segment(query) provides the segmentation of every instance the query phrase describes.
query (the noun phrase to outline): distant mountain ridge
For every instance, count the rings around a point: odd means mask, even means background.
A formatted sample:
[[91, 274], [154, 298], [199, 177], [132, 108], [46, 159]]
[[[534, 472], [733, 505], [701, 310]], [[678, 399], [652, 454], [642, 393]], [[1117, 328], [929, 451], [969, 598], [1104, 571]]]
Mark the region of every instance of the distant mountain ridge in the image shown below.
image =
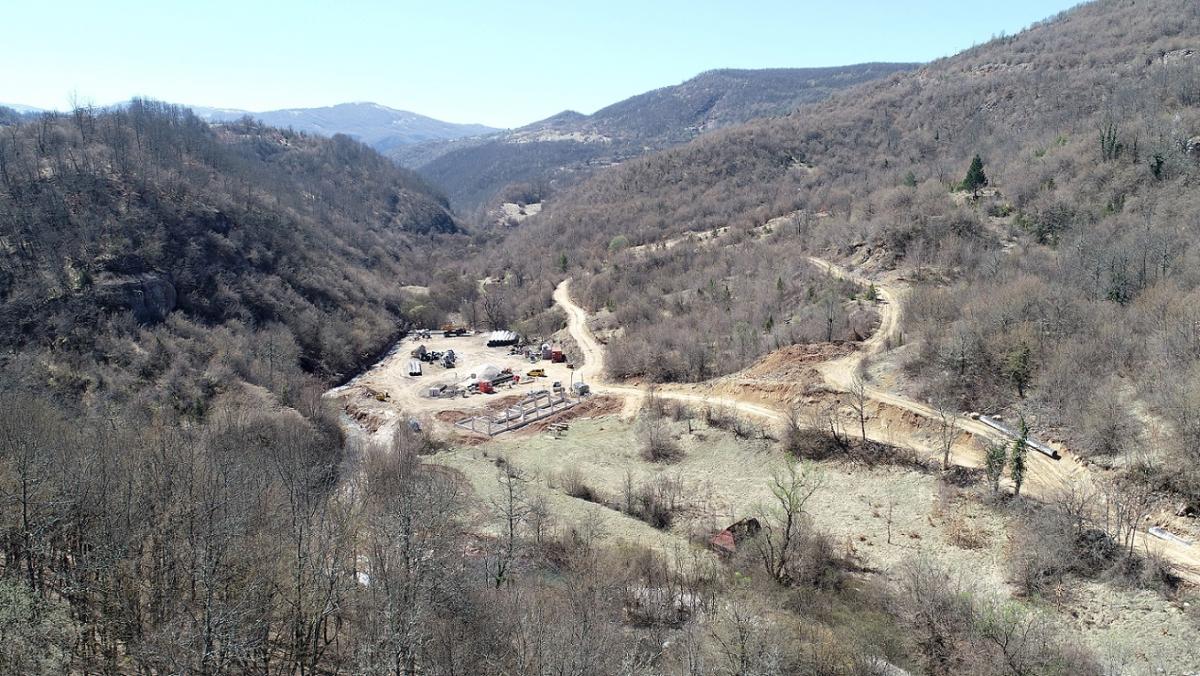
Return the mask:
[[354, 102], [314, 108], [295, 108], [258, 112], [193, 106], [194, 113], [209, 122], [232, 121], [248, 115], [270, 126], [329, 136], [340, 133], [350, 136], [381, 151], [403, 145], [432, 141], [447, 140], [492, 133], [498, 129], [479, 124], [461, 124], [446, 122], [409, 111], [395, 109], [372, 102]]
[[[339, 133], [344, 134], [382, 151], [409, 144], [449, 140], [498, 132], [496, 128], [478, 124], [462, 124], [446, 122], [405, 110], [395, 109], [372, 102], [353, 102], [313, 108], [293, 108], [257, 112], [233, 108], [222, 108], [181, 104], [206, 122], [215, 123], [235, 121], [247, 116], [258, 120], [269, 126], [299, 131], [329, 137]], [[0, 103], [0, 107], [6, 107], [22, 114], [36, 114], [46, 110], [32, 106]], [[102, 109], [127, 106], [129, 102], [124, 101]]]
[[385, 151], [404, 165], [419, 171], [446, 192], [457, 209], [472, 209], [493, 199], [500, 192], [520, 184], [535, 184], [534, 193], [571, 184], [595, 169], [686, 142], [707, 131], [746, 122], [753, 119], [787, 114], [802, 104], [820, 101], [839, 89], [916, 68], [917, 64], [870, 63], [842, 67], [745, 70], [728, 69], [707, 71], [680, 84], [656, 89], [610, 105], [588, 116], [569, 110], [521, 128], [490, 135], [412, 145]]
[[43, 112], [43, 109], [31, 106], [21, 104], [5, 103], [0, 102], [0, 107], [11, 109], [21, 114], [29, 114]]

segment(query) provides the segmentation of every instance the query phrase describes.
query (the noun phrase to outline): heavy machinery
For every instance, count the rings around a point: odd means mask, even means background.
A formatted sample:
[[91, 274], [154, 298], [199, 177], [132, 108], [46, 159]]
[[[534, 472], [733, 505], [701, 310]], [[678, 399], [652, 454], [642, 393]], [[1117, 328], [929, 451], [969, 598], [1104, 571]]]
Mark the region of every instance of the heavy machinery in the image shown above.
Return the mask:
[[527, 372], [527, 377], [534, 378], [542, 378], [546, 377], [545, 369], [541, 368], [533, 369]]
[[442, 364], [444, 368], [450, 369], [455, 367], [456, 363], [456, 356], [453, 350], [447, 350], [442, 359]]
[[467, 329], [465, 326], [450, 324], [442, 325], [442, 330], [446, 338], [465, 336], [467, 333]]

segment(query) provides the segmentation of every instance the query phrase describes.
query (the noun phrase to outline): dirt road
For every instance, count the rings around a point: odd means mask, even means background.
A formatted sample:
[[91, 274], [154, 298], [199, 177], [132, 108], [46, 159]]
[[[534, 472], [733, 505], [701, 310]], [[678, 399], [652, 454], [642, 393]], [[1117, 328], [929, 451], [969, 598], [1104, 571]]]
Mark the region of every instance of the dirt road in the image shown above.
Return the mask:
[[[891, 344], [899, 344], [902, 308], [906, 290], [883, 282], [867, 279], [833, 263], [811, 256], [809, 261], [834, 276], [864, 286], [873, 284], [878, 297], [881, 322], [877, 331], [863, 343], [860, 351], [839, 359], [827, 362], [819, 367], [828, 384], [836, 389], [849, 390], [862, 361], [882, 352]], [[1061, 460], [1055, 460], [1038, 453], [1030, 453], [1028, 460], [1032, 468], [1024, 488], [1031, 496], [1049, 500], [1063, 487], [1084, 477], [1088, 470], [1074, 455], [1060, 450]], [[933, 406], [868, 385], [867, 394], [874, 401], [909, 411], [925, 418], [938, 421], [941, 413]], [[954, 413], [958, 427], [975, 438], [1006, 443], [1012, 441], [984, 423]], [[978, 453], [978, 449], [967, 449], [960, 447], [958, 453]]]
[[[594, 392], [630, 398], [636, 401], [644, 398], [648, 390], [644, 388], [610, 383], [606, 381], [604, 349], [587, 325], [588, 313], [576, 304], [569, 295], [569, 279], [559, 284], [553, 294], [553, 299], [568, 315], [568, 331], [583, 353], [584, 363], [575, 370], [584, 381], [590, 383]], [[769, 419], [776, 422], [784, 422], [787, 418], [782, 412], [756, 404], [731, 398], [685, 391], [681, 388], [670, 386], [656, 388], [656, 396], [667, 399], [681, 401], [692, 404], [709, 405], [731, 408], [758, 417]]]
[[[861, 351], [822, 364], [819, 368], [828, 385], [837, 390], [848, 390], [863, 360], [884, 350], [898, 341], [901, 323], [902, 303], [906, 290], [890, 284], [868, 279], [823, 259], [810, 257], [810, 261], [830, 274], [863, 285], [874, 284], [879, 301], [880, 327], [863, 345]], [[604, 349], [587, 325], [588, 313], [570, 297], [570, 280], [565, 280], [554, 290], [553, 299], [568, 315], [568, 330], [582, 351], [585, 363], [577, 370], [596, 392], [629, 398], [632, 405], [646, 396], [645, 388], [606, 383], [604, 376]], [[1024, 488], [1027, 495], [1036, 499], [1050, 500], [1072, 483], [1090, 480], [1088, 469], [1073, 454], [1060, 452], [1063, 459], [1055, 460], [1039, 453], [1030, 453], [1028, 457], [1029, 470]], [[657, 397], [695, 404], [727, 407], [749, 415], [779, 423], [787, 421], [784, 411], [729, 397], [698, 394], [677, 386], [657, 388]], [[1195, 584], [1200, 584], [1200, 545], [1189, 546], [1152, 537], [1142, 532], [1139, 536], [1140, 545], [1155, 548], [1174, 564], [1180, 575]], [[959, 428], [971, 436], [966, 443], [958, 443], [953, 451], [956, 458], [972, 458], [976, 465], [981, 450], [973, 439], [984, 439], [996, 442], [1010, 441], [995, 430], [975, 420], [962, 416], [955, 416]], [[866, 391], [873, 402], [902, 409], [927, 419], [939, 420], [939, 413], [933, 406], [869, 385]], [[868, 430], [869, 439], [877, 436]]]

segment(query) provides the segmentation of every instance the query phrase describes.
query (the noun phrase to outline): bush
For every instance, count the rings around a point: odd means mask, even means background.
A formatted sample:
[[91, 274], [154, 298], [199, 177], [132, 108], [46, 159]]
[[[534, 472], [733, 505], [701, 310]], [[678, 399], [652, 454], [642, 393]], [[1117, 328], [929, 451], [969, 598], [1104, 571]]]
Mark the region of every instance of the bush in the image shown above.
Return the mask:
[[785, 435], [784, 444], [785, 451], [797, 459], [806, 459], [819, 461], [828, 459], [840, 453], [843, 449], [831, 435], [821, 430], [797, 426], [790, 427]]
[[600, 504], [604, 502], [600, 495], [583, 480], [581, 472], [576, 468], [570, 468], [560, 473], [558, 477], [558, 483], [561, 490], [570, 497]]
[[1020, 522], [1008, 556], [1009, 573], [1014, 581], [1026, 595], [1041, 595], [1064, 583], [1072, 576], [1088, 579], [1106, 579], [1136, 588], [1170, 592], [1178, 586], [1178, 578], [1165, 560], [1158, 556], [1132, 553], [1102, 529], [1082, 524], [1057, 507], [1044, 507], [1026, 514]]
[[672, 431], [666, 421], [661, 418], [644, 418], [640, 426], [639, 435], [642, 444], [641, 455], [647, 462], [662, 463], [672, 463], [681, 460], [684, 456], [684, 451], [673, 435]]
[[678, 479], [662, 475], [636, 486], [626, 485], [625, 506], [624, 512], [635, 518], [663, 531], [670, 527], [677, 512], [684, 507], [683, 501], [684, 489], [683, 483]]

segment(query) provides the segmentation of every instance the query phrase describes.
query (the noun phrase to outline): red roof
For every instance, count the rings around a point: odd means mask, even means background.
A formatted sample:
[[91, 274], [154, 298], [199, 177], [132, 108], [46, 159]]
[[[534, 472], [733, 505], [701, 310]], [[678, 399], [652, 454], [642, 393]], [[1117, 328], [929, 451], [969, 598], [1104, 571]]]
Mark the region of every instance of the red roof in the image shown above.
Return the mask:
[[730, 530], [726, 529], [713, 536], [710, 540], [710, 545], [714, 548], [729, 553], [734, 553], [736, 550], [736, 542], [733, 534]]

